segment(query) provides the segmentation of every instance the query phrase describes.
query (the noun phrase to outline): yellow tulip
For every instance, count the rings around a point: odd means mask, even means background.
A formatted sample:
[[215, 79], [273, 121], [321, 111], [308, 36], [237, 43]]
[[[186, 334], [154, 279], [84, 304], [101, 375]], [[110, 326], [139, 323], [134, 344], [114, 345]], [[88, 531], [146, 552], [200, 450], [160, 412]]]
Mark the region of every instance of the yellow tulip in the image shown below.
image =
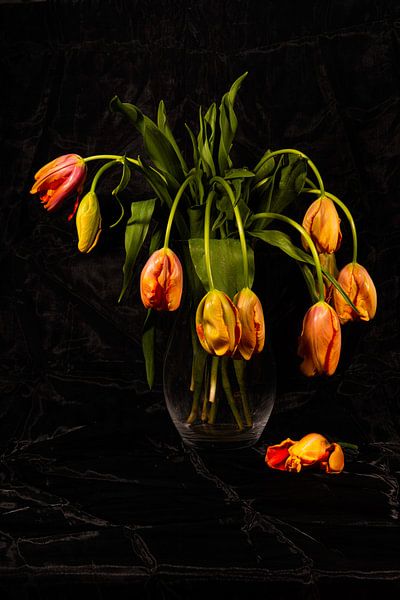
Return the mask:
[[246, 287], [236, 294], [234, 298], [234, 303], [237, 307], [242, 328], [242, 334], [235, 355], [243, 357], [245, 360], [249, 360], [253, 354], [261, 352], [264, 346], [265, 338], [265, 326], [262, 306], [260, 301], [256, 294], [250, 289]]
[[377, 305], [377, 295], [375, 286], [368, 272], [364, 267], [357, 263], [349, 263], [340, 272], [338, 278], [339, 283], [359, 312], [355, 312], [338, 290], [334, 289], [334, 304], [341, 323], [343, 324], [349, 321], [359, 320], [368, 321], [375, 316]]
[[196, 329], [199, 340], [202, 346], [208, 353], [219, 356], [229, 356], [233, 355], [240, 341], [241, 335], [241, 324], [239, 318], [239, 314], [237, 309], [231, 300], [224, 292], [213, 289], [206, 294], [201, 301], [196, 312]]
[[[332, 200], [325, 196], [314, 201], [309, 207], [304, 217], [302, 225], [309, 234], [313, 241], [319, 253], [332, 253], [337, 251], [340, 246], [342, 238], [340, 227], [340, 220], [335, 206]], [[308, 249], [308, 244], [303, 237], [302, 240], [303, 248]]]
[[97, 244], [101, 230], [101, 215], [100, 208], [97, 196], [95, 192], [89, 191], [82, 199], [79, 204], [76, 216], [76, 224], [78, 235], [78, 248], [80, 252], [87, 253], [91, 251]]
[[177, 255], [170, 248], [163, 248], [154, 252], [148, 260], [142, 270], [140, 280], [140, 293], [143, 304], [146, 308], [150, 308], [160, 311], [174, 311], [179, 307], [181, 299], [183, 287], [183, 271], [181, 263]]
[[276, 445], [270, 446], [267, 449], [265, 460], [268, 466], [274, 469], [299, 472], [303, 469], [317, 466], [327, 473], [340, 473], [344, 467], [344, 456], [343, 451], [340, 445], [336, 443], [329, 443], [325, 437], [317, 433], [310, 433], [302, 438], [300, 441], [294, 441], [289, 438]]
[[335, 371], [339, 360], [341, 347], [341, 332], [339, 319], [335, 311], [330, 305], [323, 301], [319, 301], [308, 310], [304, 318], [302, 332], [299, 340], [298, 353], [303, 359], [300, 369], [305, 375], [310, 376], [317, 374], [323, 374], [332, 375]]

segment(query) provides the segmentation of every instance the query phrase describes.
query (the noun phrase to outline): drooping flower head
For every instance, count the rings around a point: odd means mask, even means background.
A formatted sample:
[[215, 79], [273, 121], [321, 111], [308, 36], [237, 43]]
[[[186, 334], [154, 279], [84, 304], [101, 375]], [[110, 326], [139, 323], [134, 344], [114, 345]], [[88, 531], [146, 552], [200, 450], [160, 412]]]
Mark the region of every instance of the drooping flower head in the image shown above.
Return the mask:
[[237, 308], [230, 299], [224, 292], [213, 289], [206, 294], [200, 302], [196, 312], [196, 329], [199, 340], [204, 349], [211, 354], [219, 356], [232, 356], [240, 342], [242, 329]]
[[289, 438], [276, 445], [268, 446], [265, 459], [268, 466], [274, 469], [299, 472], [303, 469], [316, 466], [328, 473], [340, 473], [344, 467], [344, 456], [343, 451], [340, 445], [336, 443], [329, 443], [325, 437], [317, 433], [311, 433], [304, 436], [300, 441], [294, 441]]
[[75, 154], [69, 154], [58, 157], [41, 168], [35, 175], [35, 182], [30, 191], [33, 194], [39, 193], [40, 199], [46, 209], [49, 211], [56, 209], [73, 191], [81, 195], [86, 175], [87, 169], [84, 160], [79, 156]]
[[364, 267], [357, 263], [348, 263], [340, 272], [338, 278], [339, 283], [359, 312], [358, 313], [347, 303], [345, 299], [338, 290], [334, 289], [334, 304], [341, 323], [343, 324], [349, 321], [359, 320], [368, 321], [375, 316], [377, 305], [377, 295], [375, 286], [368, 272]]
[[[342, 238], [340, 227], [340, 220], [335, 206], [333, 202], [330, 198], [323, 196], [312, 203], [309, 207], [304, 217], [302, 225], [304, 229], [308, 232], [316, 247], [318, 253], [332, 253], [337, 251], [340, 246]], [[302, 238], [303, 248], [308, 249], [308, 244], [304, 238]]]
[[95, 192], [89, 191], [82, 199], [79, 205], [76, 216], [76, 224], [78, 235], [78, 248], [80, 252], [87, 253], [91, 251], [97, 244], [101, 230], [101, 215], [100, 208], [97, 196]]
[[140, 292], [142, 301], [145, 307], [154, 309], [158, 311], [174, 311], [179, 307], [181, 299], [183, 287], [183, 272], [181, 263], [177, 255], [170, 248], [161, 248], [153, 253], [149, 258], [142, 270], [140, 280]]
[[341, 332], [339, 319], [335, 311], [330, 305], [323, 301], [319, 301], [312, 306], [307, 312], [303, 320], [303, 327], [298, 346], [298, 353], [303, 359], [300, 369], [305, 375], [310, 376], [325, 374], [332, 375], [335, 371], [339, 360], [341, 347]]
[[234, 303], [238, 309], [240, 322], [242, 327], [242, 335], [235, 354], [242, 357], [246, 360], [250, 359], [252, 355], [261, 352], [264, 346], [265, 338], [265, 327], [263, 311], [261, 303], [258, 297], [250, 288], [246, 287], [237, 293], [234, 298]]

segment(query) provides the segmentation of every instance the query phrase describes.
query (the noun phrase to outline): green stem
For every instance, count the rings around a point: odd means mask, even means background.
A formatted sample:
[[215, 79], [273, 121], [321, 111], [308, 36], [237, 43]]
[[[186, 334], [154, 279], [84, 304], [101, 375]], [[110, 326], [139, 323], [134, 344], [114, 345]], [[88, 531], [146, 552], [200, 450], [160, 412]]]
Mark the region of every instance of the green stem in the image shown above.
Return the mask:
[[267, 218], [280, 220], [290, 225], [299, 231], [302, 236], [304, 237], [308, 244], [315, 264], [319, 291], [319, 301], [323, 301], [325, 300], [323, 279], [320, 261], [315, 245], [307, 231], [300, 225], [292, 219], [284, 215], [278, 213], [266, 212], [254, 214], [253, 217], [254, 220]]
[[210, 183], [217, 182], [224, 188], [227, 193], [232, 205], [234, 212], [238, 230], [240, 240], [242, 255], [243, 265], [244, 283], [244, 287], [249, 287], [249, 275], [248, 262], [247, 247], [245, 235], [242, 218], [240, 214], [240, 211], [236, 203], [234, 195], [232, 189], [229, 185], [221, 176], [216, 176], [211, 179]]
[[[355, 225], [354, 220], [350, 211], [344, 203], [338, 198], [331, 193], [325, 192], [325, 196], [329, 198], [341, 208], [345, 214], [347, 218], [350, 225], [352, 235], [353, 245], [353, 256], [352, 261], [353, 263], [357, 262], [357, 253], [358, 249], [357, 234]], [[305, 189], [304, 191], [308, 193], [318, 194], [318, 190], [314, 189]]]
[[208, 419], [208, 423], [213, 424], [215, 423], [216, 413], [217, 413], [218, 397], [216, 394], [217, 383], [218, 377], [219, 357], [213, 355], [211, 363], [210, 391], [209, 396], [209, 402], [211, 403], [211, 407]]
[[208, 281], [210, 290], [214, 289], [214, 285], [211, 266], [210, 251], [210, 247], [211, 207], [215, 195], [215, 191], [211, 191], [208, 195], [206, 202], [205, 216], [204, 223], [204, 245], [205, 261]]
[[306, 160], [308, 165], [310, 166], [316, 177], [320, 188], [320, 195], [323, 196], [325, 192], [323, 181], [321, 176], [317, 168], [310, 158], [302, 152], [295, 149], [284, 149], [278, 150], [273, 152], [266, 157], [266, 161], [275, 156], [286, 154], [294, 154]]
[[120, 155], [103, 154], [105, 155], [95, 155], [87, 157], [83, 159], [85, 163], [88, 162], [95, 160], [99, 160], [110, 159], [116, 160], [122, 163], [124, 158], [128, 161], [137, 166], [140, 166], [140, 163], [136, 160], [129, 157], [125, 157]]
[[229, 406], [230, 406], [233, 415], [239, 428], [239, 430], [243, 430], [243, 423], [239, 412], [236, 405], [235, 400], [233, 396], [228, 374], [227, 367], [227, 359], [225, 356], [222, 361], [222, 366], [221, 370], [222, 374], [222, 386], [227, 397]]
[[97, 184], [102, 175], [110, 168], [115, 165], [120, 164], [120, 161], [116, 160], [111, 160], [103, 165], [97, 172], [92, 182], [90, 190], [91, 192], [95, 192]]
[[183, 193], [187, 187], [194, 177], [195, 176], [191, 175], [183, 182], [178, 191], [171, 207], [166, 229], [164, 243], [164, 249], [168, 248], [170, 234], [173, 222], [178, 205]]

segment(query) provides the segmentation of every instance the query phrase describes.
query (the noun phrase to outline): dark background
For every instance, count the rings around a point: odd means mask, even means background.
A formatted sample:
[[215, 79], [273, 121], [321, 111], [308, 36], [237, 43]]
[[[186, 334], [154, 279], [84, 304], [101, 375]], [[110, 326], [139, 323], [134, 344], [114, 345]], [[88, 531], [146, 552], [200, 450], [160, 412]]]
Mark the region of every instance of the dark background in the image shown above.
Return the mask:
[[[80, 590], [89, 598], [199, 598], [211, 592], [233, 599], [273, 594], [278, 598], [376, 597], [383, 592], [394, 598], [400, 590], [400, 538], [398, 524], [399, 422], [399, 312], [400, 4], [384, 0], [247, 1], [59, 1], [1, 2], [2, 120], [1, 264], [0, 537], [0, 589], [4, 597], [70, 599]], [[342, 356], [335, 376], [310, 380], [299, 374], [296, 350], [301, 321], [309, 301], [298, 268], [277, 252], [261, 251], [256, 269], [264, 292], [267, 329], [277, 364], [277, 398], [272, 416], [257, 447], [233, 453], [202, 455], [183, 446], [164, 407], [160, 369], [154, 391], [148, 392], [139, 339], [145, 314], [138, 298], [138, 277], [129, 295], [118, 305], [124, 252], [122, 227], [105, 231], [96, 249], [86, 257], [77, 251], [75, 225], [67, 220], [72, 202], [50, 215], [29, 192], [35, 170], [58, 155], [74, 152], [84, 156], [105, 152], [139, 154], [142, 150], [138, 134], [122, 116], [110, 113], [108, 103], [115, 93], [153, 118], [162, 97], [179, 143], [187, 144], [184, 121], [196, 128], [198, 107], [218, 100], [242, 72], [249, 71], [236, 101], [239, 128], [233, 154], [235, 163], [253, 166], [267, 148], [299, 148], [317, 163], [328, 190], [348, 204], [359, 230], [359, 260], [371, 273], [379, 293], [376, 320], [344, 327]], [[268, 471], [263, 462], [266, 445], [288, 437], [297, 438], [316, 430], [331, 439], [357, 443], [359, 451], [346, 454], [346, 469], [338, 478], [309, 472], [298, 476]], [[100, 196], [105, 223], [111, 224], [119, 213], [109, 200], [112, 180]], [[124, 197], [127, 201], [149, 197], [143, 182], [134, 179]], [[343, 221], [344, 243], [337, 256], [340, 267], [351, 258], [348, 225]], [[157, 359], [161, 368], [163, 338]]]

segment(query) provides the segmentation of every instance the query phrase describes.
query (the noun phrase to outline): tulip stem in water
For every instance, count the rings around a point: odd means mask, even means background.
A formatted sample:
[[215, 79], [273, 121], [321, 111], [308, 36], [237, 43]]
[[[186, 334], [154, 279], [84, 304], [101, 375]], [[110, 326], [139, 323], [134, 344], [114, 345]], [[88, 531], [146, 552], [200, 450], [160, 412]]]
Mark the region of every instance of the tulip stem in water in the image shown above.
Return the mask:
[[240, 240], [242, 255], [243, 265], [244, 287], [249, 287], [249, 278], [248, 261], [247, 248], [244, 228], [243, 223], [238, 206], [237, 206], [233, 191], [229, 184], [220, 176], [214, 176], [210, 183], [217, 182], [224, 188], [231, 202], [233, 208], [238, 230]]
[[216, 416], [218, 404], [218, 397], [216, 394], [218, 375], [219, 357], [213, 355], [211, 363], [210, 391], [209, 396], [209, 401], [212, 405], [210, 410], [208, 419], [208, 423], [214, 424]]
[[246, 365], [244, 361], [240, 360], [233, 360], [236, 375], [239, 385], [241, 396], [244, 416], [245, 416], [246, 424], [249, 428], [253, 424], [248, 402], [246, 385], [245, 376], [245, 371]]
[[222, 376], [222, 386], [226, 395], [230, 408], [238, 426], [239, 430], [243, 430], [244, 426], [239, 412], [237, 408], [230, 384], [229, 377], [227, 369], [227, 357], [222, 358], [222, 366], [221, 370]]
[[292, 226], [299, 231], [302, 236], [304, 237], [308, 244], [313, 258], [316, 270], [319, 292], [319, 301], [325, 301], [324, 286], [321, 265], [317, 251], [314, 243], [307, 231], [299, 224], [287, 216], [278, 213], [266, 212], [258, 213], [253, 216], [253, 220], [262, 219], [267, 219], [267, 218], [280, 220]]
[[173, 222], [178, 205], [181, 198], [186, 188], [191, 182], [195, 175], [191, 175], [187, 177], [180, 187], [176, 195], [171, 207], [166, 229], [164, 241], [164, 249], [168, 248], [170, 234]]
[[[341, 208], [345, 214], [348, 220], [351, 230], [353, 242], [353, 257], [352, 261], [353, 263], [357, 262], [357, 245], [358, 247], [357, 238], [357, 234], [355, 225], [354, 220], [349, 210], [345, 204], [338, 198], [331, 193], [325, 192], [325, 196], [329, 198]], [[319, 190], [313, 189], [305, 189], [304, 191], [308, 193], [317, 194]], [[306, 183], [313, 184], [308, 178]]]

